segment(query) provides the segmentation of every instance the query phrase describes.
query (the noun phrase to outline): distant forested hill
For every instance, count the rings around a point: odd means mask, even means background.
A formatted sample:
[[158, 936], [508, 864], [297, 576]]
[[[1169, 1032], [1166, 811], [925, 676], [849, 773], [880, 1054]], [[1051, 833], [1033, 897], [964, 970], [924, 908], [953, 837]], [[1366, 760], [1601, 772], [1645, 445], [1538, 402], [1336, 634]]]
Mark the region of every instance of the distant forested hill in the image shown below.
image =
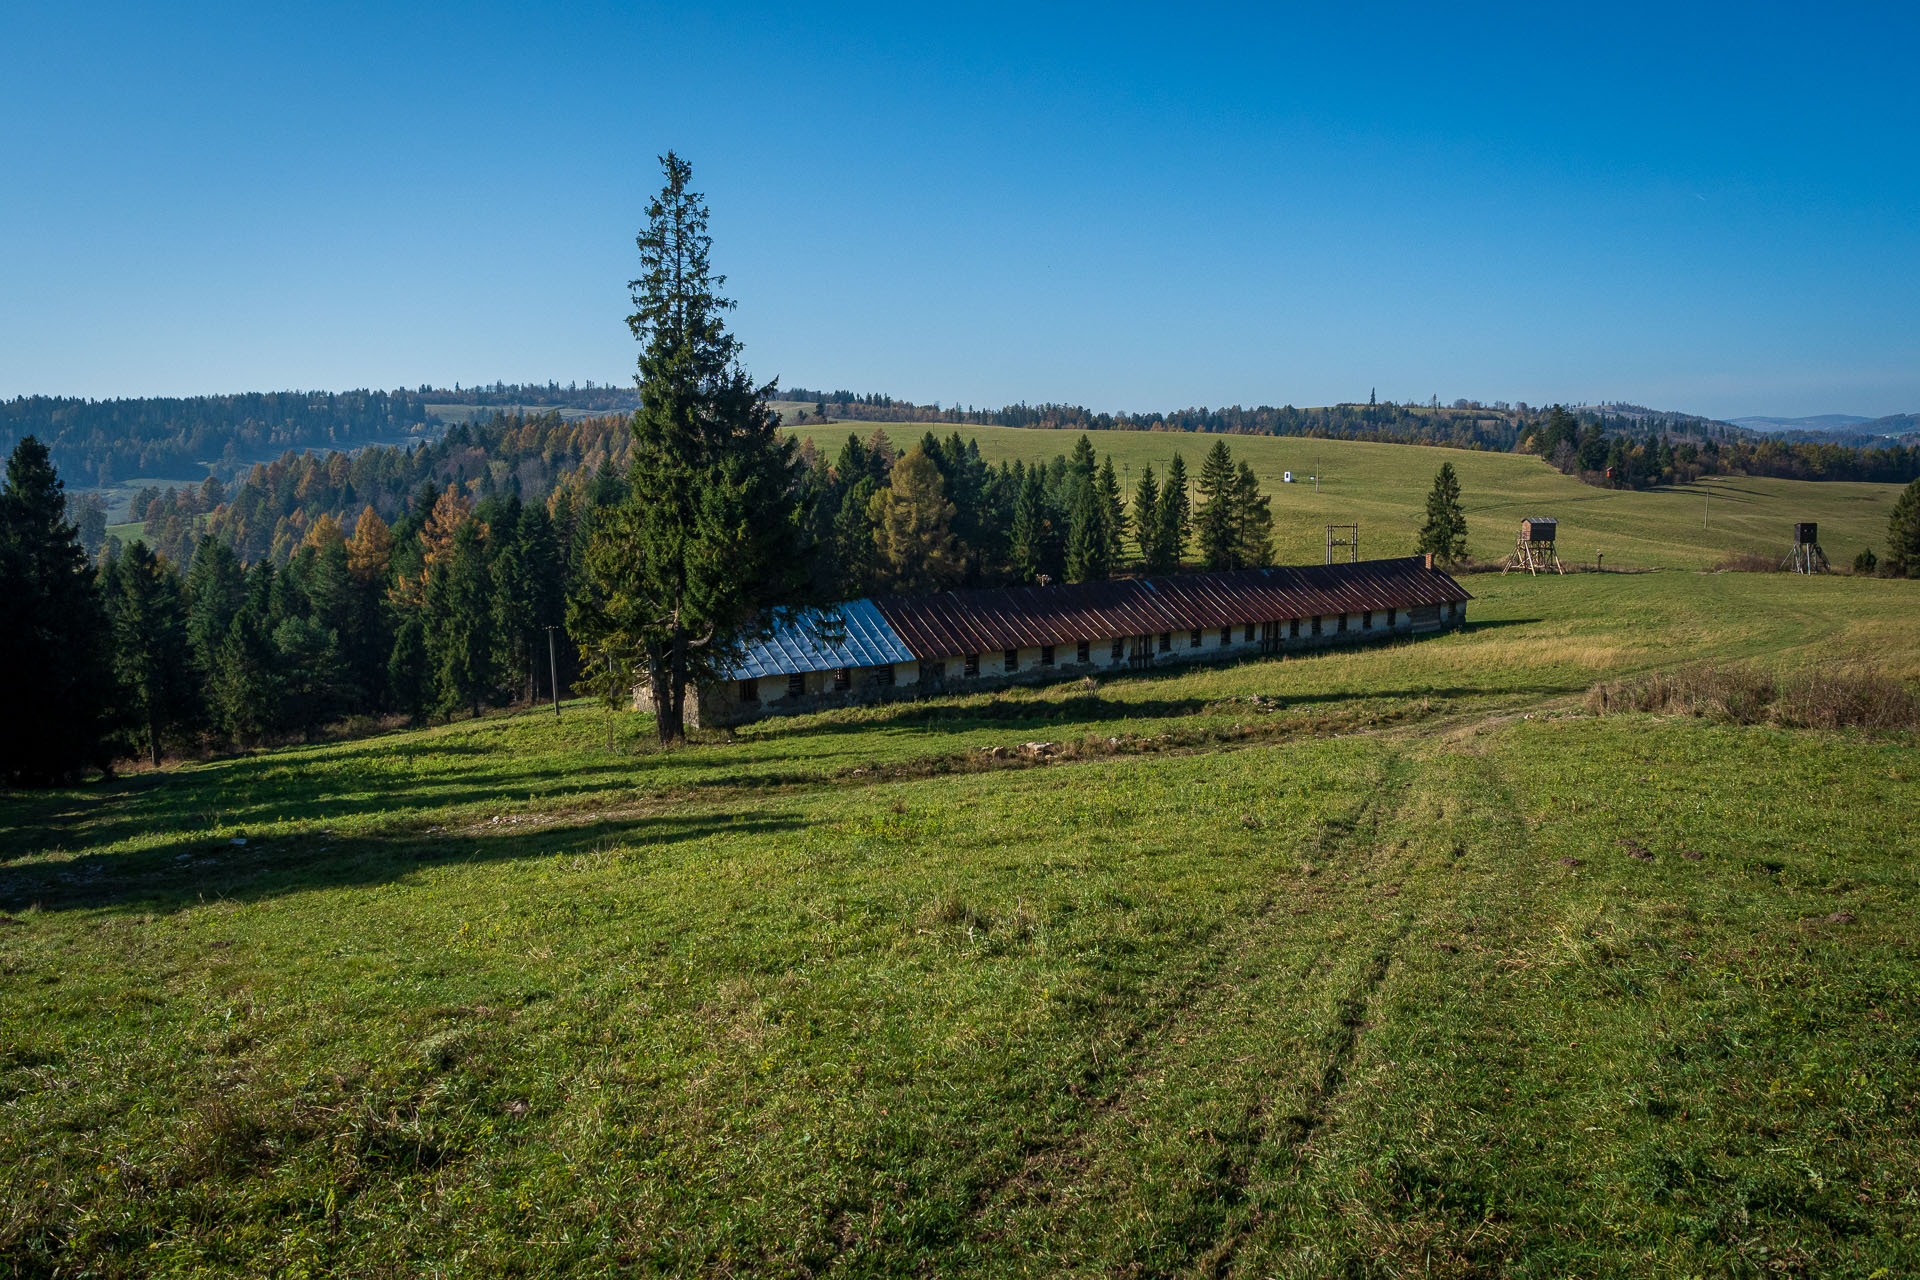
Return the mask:
[[186, 397], [101, 400], [36, 396], [0, 401], [0, 449], [10, 450], [20, 438], [33, 434], [49, 447], [55, 467], [72, 487], [107, 487], [137, 478], [198, 481], [213, 473], [229, 477], [244, 466], [286, 450], [343, 450], [379, 443], [402, 443], [435, 433], [443, 406], [461, 406], [484, 412], [490, 406], [561, 407], [595, 413], [622, 413], [638, 402], [632, 388], [597, 387], [590, 382], [586, 386], [495, 383], [486, 387], [315, 392], [293, 391]]
[[[245, 560], [284, 559], [323, 515], [350, 529], [361, 512], [369, 506], [391, 523], [452, 485], [480, 500], [494, 494], [531, 500], [547, 498], [558, 488], [589, 486], [602, 474], [623, 479], [630, 462], [631, 439], [625, 415], [568, 420], [549, 412], [536, 417], [500, 415], [485, 423], [457, 424], [438, 440], [415, 447], [378, 446], [351, 454], [290, 451], [271, 462], [255, 465], [211, 516], [206, 533], [230, 544]], [[157, 546], [182, 559], [187, 549], [169, 547], [167, 537], [157, 536]]]

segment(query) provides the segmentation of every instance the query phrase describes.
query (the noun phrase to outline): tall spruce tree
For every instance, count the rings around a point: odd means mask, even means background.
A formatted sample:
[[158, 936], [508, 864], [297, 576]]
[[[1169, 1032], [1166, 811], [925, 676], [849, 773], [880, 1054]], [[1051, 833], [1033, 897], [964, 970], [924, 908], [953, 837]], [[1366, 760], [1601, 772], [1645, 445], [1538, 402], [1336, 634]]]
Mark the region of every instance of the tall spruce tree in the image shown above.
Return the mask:
[[[216, 721], [227, 737], [242, 745], [252, 745], [282, 726], [285, 684], [278, 654], [268, 628], [268, 612], [263, 591], [254, 590], [251, 582], [248, 599], [235, 614], [215, 654], [210, 694]], [[254, 572], [272, 571], [270, 560]]]
[[1114, 558], [1110, 512], [1095, 480], [1087, 477], [1071, 489], [1073, 506], [1070, 516], [1064, 568], [1066, 580], [1074, 583], [1106, 580], [1110, 576]]
[[405, 609], [399, 616], [387, 665], [388, 698], [393, 709], [407, 715], [413, 723], [420, 723], [435, 700], [431, 667], [426, 644], [424, 624], [419, 610]]
[[1016, 582], [1034, 583], [1044, 576], [1053, 576], [1055, 534], [1050, 506], [1047, 500], [1042, 468], [1035, 466], [1025, 471], [1015, 506], [1010, 541], [1010, 570]]
[[1203, 461], [1198, 483], [1202, 503], [1195, 519], [1197, 544], [1204, 566], [1212, 572], [1241, 567], [1237, 564], [1241, 519], [1235, 501], [1235, 473], [1230, 451], [1224, 440], [1217, 440]]
[[777, 384], [756, 384], [740, 365], [741, 343], [724, 328], [723, 313], [734, 304], [717, 293], [725, 279], [711, 269], [705, 198], [690, 190], [691, 166], [670, 151], [662, 160], [666, 184], [648, 209], [648, 224], [637, 238], [643, 274], [630, 283], [635, 308], [628, 325], [643, 346], [637, 377], [642, 403], [633, 420], [632, 498], [609, 515], [588, 552], [584, 584], [569, 615], [570, 631], [603, 660], [646, 671], [662, 743], [684, 738], [686, 690], [691, 682], [720, 678], [745, 641], [766, 631], [768, 610], [804, 583], [799, 513], [791, 470], [796, 444], [778, 432], [778, 415], [765, 407]]
[[1261, 494], [1257, 478], [1249, 464], [1243, 460], [1237, 466], [1232, 500], [1239, 517], [1235, 556], [1237, 568], [1265, 567], [1271, 563], [1273, 555], [1273, 522], [1270, 497]]
[[869, 474], [858, 474], [844, 495], [833, 525], [830, 553], [834, 561], [834, 595], [843, 599], [865, 595], [876, 587], [882, 575], [871, 505], [880, 488]]
[[1416, 552], [1432, 553], [1437, 559], [1451, 564], [1465, 557], [1467, 542], [1467, 526], [1460, 502], [1460, 486], [1452, 464], [1447, 461], [1439, 469], [1426, 502], [1426, 519], [1417, 539]]
[[129, 721], [144, 742], [153, 767], [160, 766], [164, 740], [182, 734], [196, 720], [200, 686], [189, 640], [184, 588], [175, 569], [157, 556], [140, 540], [135, 540], [104, 574], [107, 612], [113, 635], [116, 674], [122, 689]]
[[1133, 501], [1133, 525], [1140, 564], [1143, 570], [1152, 571], [1159, 532], [1159, 492], [1152, 466], [1143, 466], [1143, 474], [1135, 489]]
[[443, 713], [465, 706], [476, 717], [482, 701], [490, 699], [496, 689], [495, 640], [490, 571], [479, 521], [469, 518], [455, 528], [446, 558], [430, 568], [426, 592], [427, 643]]
[[0, 491], [0, 666], [11, 678], [0, 736], [0, 777], [22, 782], [50, 782], [68, 779], [90, 764], [105, 770], [113, 758], [109, 736], [121, 715], [111, 661], [109, 630], [97, 578], [73, 524], [67, 521], [64, 488], [38, 438], [26, 435], [13, 450]]
[[1187, 480], [1183, 457], [1176, 451], [1170, 460], [1159, 496], [1154, 552], [1149, 564], [1149, 572], [1168, 573], [1177, 572], [1185, 560], [1190, 529], [1191, 506], [1187, 490]]

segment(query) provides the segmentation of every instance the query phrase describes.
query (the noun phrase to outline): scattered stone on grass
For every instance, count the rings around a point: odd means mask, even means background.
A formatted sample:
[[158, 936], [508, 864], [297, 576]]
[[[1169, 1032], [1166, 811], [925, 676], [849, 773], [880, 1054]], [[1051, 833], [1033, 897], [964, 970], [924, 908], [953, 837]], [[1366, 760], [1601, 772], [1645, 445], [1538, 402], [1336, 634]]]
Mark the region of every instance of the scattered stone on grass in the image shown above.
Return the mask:
[[1687, 860], [1696, 861], [1702, 860], [1704, 856], [1702, 852], [1695, 850], [1682, 850], [1680, 856]]
[[1845, 911], [1838, 911], [1826, 916], [1826, 922], [1831, 924], [1848, 925], [1856, 923], [1858, 918], [1853, 914]]
[[1557, 865], [1568, 867], [1577, 867], [1583, 865], [1585, 860], [1570, 856], [1565, 856], [1556, 860]]

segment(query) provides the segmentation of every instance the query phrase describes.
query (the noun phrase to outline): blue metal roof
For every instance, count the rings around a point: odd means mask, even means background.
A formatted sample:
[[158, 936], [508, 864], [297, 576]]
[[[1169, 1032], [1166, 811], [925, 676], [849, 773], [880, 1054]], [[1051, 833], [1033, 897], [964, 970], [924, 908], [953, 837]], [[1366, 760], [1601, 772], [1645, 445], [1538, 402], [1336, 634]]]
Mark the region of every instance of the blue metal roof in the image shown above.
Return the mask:
[[776, 611], [772, 637], [749, 645], [743, 657], [733, 666], [729, 678], [744, 679], [774, 677], [788, 674], [915, 661], [913, 654], [869, 598], [844, 603], [833, 610], [804, 609]]

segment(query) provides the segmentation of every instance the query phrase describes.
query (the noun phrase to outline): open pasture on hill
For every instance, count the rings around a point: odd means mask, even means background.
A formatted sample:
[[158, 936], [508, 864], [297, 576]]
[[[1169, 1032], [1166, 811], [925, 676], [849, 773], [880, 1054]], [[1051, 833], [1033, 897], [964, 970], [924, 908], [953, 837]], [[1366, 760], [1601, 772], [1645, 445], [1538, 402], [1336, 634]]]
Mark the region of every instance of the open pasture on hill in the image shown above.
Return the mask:
[[1904, 1274], [1920, 1268], [1920, 874], [1911, 849], [1920, 767], [1911, 734], [1817, 733], [1580, 711], [1591, 682], [1708, 658], [1792, 670], [1859, 661], [1920, 678], [1915, 583], [1671, 572], [1541, 579], [1476, 577], [1468, 630], [1405, 645], [767, 721], [666, 753], [649, 747], [642, 716], [521, 714], [204, 763], [0, 804], [0, 1263], [10, 1275], [840, 1273], [1237, 1275]]
[[[1176, 449], [1193, 477], [1217, 438], [1253, 467], [1273, 505], [1278, 563], [1317, 563], [1324, 558], [1324, 525], [1359, 522], [1364, 559], [1409, 554], [1424, 516], [1424, 501], [1441, 463], [1451, 462], [1460, 476], [1472, 556], [1497, 562], [1510, 552], [1521, 518], [1536, 515], [1558, 518], [1562, 560], [1592, 563], [1599, 552], [1608, 566], [1708, 568], [1729, 553], [1752, 552], [1785, 558], [1795, 521], [1818, 521], [1823, 545], [1836, 565], [1848, 564], [1866, 546], [1884, 553], [1887, 521], [1901, 485], [1713, 476], [1691, 485], [1636, 492], [1598, 489], [1561, 474], [1536, 457], [1415, 445], [1268, 436], [1110, 431], [1089, 433], [1098, 454], [1112, 456], [1124, 479], [1137, 480], [1144, 465], [1161, 474]], [[791, 428], [832, 456], [849, 431], [864, 438], [880, 425], [901, 450], [932, 432], [977, 439], [984, 459], [1042, 461], [1070, 451], [1079, 432], [941, 424], [836, 422]], [[1317, 467], [1322, 477], [1318, 494], [1310, 478]]]

